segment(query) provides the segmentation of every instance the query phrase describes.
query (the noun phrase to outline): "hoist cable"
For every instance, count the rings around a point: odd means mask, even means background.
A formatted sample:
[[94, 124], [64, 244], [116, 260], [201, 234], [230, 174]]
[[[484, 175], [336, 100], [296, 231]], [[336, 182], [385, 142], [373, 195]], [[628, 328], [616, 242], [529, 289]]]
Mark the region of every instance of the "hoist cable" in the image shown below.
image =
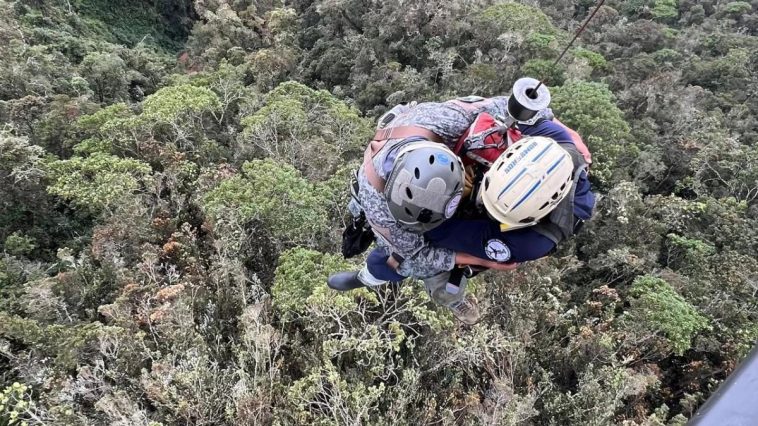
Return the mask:
[[[554, 69], [562, 59], [567, 52], [578, 38], [584, 31], [587, 27], [590, 22], [605, 2], [605, 0], [599, 0], [598, 4], [581, 27], [577, 31], [572, 39], [564, 49], [559, 56], [554, 62], [551, 67], [551, 69]], [[543, 85], [544, 78], [540, 80], [538, 85], [533, 89], [532, 93], [536, 94], [538, 89]]]

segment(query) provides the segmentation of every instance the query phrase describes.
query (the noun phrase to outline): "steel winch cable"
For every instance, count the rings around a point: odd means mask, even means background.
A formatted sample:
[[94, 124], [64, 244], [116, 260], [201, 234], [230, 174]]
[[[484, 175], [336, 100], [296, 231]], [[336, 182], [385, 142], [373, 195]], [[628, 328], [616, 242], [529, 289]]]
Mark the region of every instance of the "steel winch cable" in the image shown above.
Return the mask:
[[[550, 68], [551, 70], [555, 68], [562, 59], [578, 38], [584, 31], [588, 25], [595, 15], [604, 4], [606, 0], [599, 0], [599, 2], [583, 24], [576, 32], [574, 36], [564, 49], [559, 56], [553, 63]], [[543, 85], [545, 78], [543, 77], [539, 82], [539, 83], [536, 87], [532, 89], [532, 93], [536, 94], [538, 89]]]

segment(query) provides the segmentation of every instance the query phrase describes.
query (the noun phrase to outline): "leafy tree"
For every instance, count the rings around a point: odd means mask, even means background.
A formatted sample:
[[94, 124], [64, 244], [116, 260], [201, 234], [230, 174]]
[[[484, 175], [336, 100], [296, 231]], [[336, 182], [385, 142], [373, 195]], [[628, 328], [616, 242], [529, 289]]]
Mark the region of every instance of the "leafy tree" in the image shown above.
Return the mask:
[[752, 6], [750, 3], [742, 1], [734, 1], [726, 4], [724, 8], [724, 12], [729, 15], [733, 17], [738, 18], [748, 13], [752, 10]]
[[196, 161], [211, 161], [220, 156], [218, 145], [209, 139], [206, 130], [219, 123], [223, 118], [222, 104], [218, 97], [210, 88], [187, 84], [166, 87], [147, 97], [142, 104], [142, 112], [136, 116], [125, 104], [114, 104], [90, 116], [81, 118], [78, 125], [85, 137], [74, 149], [79, 152], [104, 152], [133, 156], [152, 162], [161, 161], [161, 157], [169, 157], [174, 155], [171, 151], [181, 150]]
[[33, 238], [23, 235], [17, 232], [14, 232], [5, 239], [4, 246], [4, 250], [11, 255], [29, 255], [36, 247]]
[[8, 132], [0, 132], [0, 178], [4, 188], [10, 188], [19, 182], [37, 181], [44, 176], [43, 159], [45, 152], [41, 147], [30, 144], [27, 138], [19, 137], [14, 136]]
[[192, 60], [202, 63], [206, 63], [212, 66], [220, 63], [222, 59], [233, 59], [235, 48], [240, 48], [244, 51], [249, 51], [263, 47], [260, 33], [263, 26], [263, 20], [260, 14], [266, 10], [259, 10], [249, 2], [231, 2], [222, 0], [198, 5], [197, 12], [201, 19], [193, 28], [187, 43]]
[[120, 101], [124, 100], [128, 98], [128, 92], [126, 70], [126, 64], [122, 58], [117, 55], [110, 53], [92, 53], [84, 57], [81, 65], [82, 75], [89, 82], [90, 86], [101, 103], [107, 102]]
[[585, 59], [592, 68], [598, 70], [604, 70], [608, 67], [607, 61], [604, 56], [596, 52], [583, 48], [576, 48], [573, 55], [577, 58], [581, 58]]
[[645, 276], [636, 279], [630, 291], [632, 306], [627, 313], [629, 321], [663, 334], [668, 341], [674, 353], [680, 355], [690, 348], [693, 336], [708, 327], [708, 320], [701, 315], [688, 303], [665, 281], [659, 278]]
[[652, 15], [657, 19], [663, 21], [672, 21], [678, 17], [678, 0], [657, 0], [654, 2], [654, 6], [652, 10]]
[[565, 77], [565, 70], [559, 66], [553, 67], [553, 61], [547, 60], [529, 60], [520, 68], [523, 75], [544, 80], [545, 84], [555, 85], [557, 86], [563, 84]]
[[208, 111], [213, 111], [221, 105], [217, 97], [210, 89], [186, 85], [163, 88], [147, 99], [143, 104], [143, 116], [148, 119], [153, 119], [158, 122], [181, 124], [183, 120], [188, 119], [192, 120], [195, 116]]
[[296, 165], [306, 176], [320, 178], [326, 177], [333, 173], [339, 163], [349, 156], [357, 154], [370, 135], [370, 124], [359, 115], [357, 111], [324, 91], [317, 91], [294, 82], [287, 82], [279, 86], [266, 97], [264, 106], [253, 114], [242, 119], [244, 128], [242, 148], [282, 161]]
[[114, 156], [101, 153], [96, 153], [88, 157], [76, 157], [66, 160], [57, 160], [48, 165], [51, 183], [47, 190], [52, 194], [71, 201], [83, 209], [91, 209], [96, 211], [113, 209], [117, 203], [122, 202], [125, 196], [146, 190], [151, 178], [151, 169], [149, 165], [136, 160], [119, 158]]
[[204, 209], [219, 224], [239, 220], [245, 222], [253, 220], [261, 222], [279, 240], [313, 244], [328, 226], [325, 200], [318, 186], [309, 182], [292, 166], [271, 160], [254, 160], [244, 164], [240, 174], [223, 181], [203, 198]]
[[621, 168], [619, 161], [622, 156], [634, 153], [635, 146], [630, 144], [629, 135], [630, 127], [624, 119], [623, 114], [615, 104], [613, 95], [604, 84], [575, 81], [553, 89], [553, 100], [552, 104], [559, 118], [583, 137], [593, 155], [597, 160], [597, 165], [593, 167], [592, 174], [600, 183], [608, 183], [612, 175], [619, 172]]

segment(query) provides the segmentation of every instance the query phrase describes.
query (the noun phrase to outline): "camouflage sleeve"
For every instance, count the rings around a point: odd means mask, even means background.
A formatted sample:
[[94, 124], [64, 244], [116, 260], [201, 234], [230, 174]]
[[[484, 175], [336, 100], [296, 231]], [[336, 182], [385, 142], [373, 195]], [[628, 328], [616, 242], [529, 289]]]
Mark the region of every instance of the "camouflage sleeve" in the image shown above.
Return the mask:
[[504, 117], [508, 116], [507, 107], [509, 97], [503, 96], [489, 98], [490, 103], [485, 107], [483, 112], [487, 112], [494, 117], [498, 117], [499, 116]]
[[454, 266], [455, 254], [452, 250], [430, 247], [423, 235], [411, 232], [398, 225], [392, 216], [383, 195], [378, 192], [372, 187], [361, 169], [358, 176], [360, 187], [359, 194], [360, 204], [377, 237], [377, 244], [386, 248], [388, 252], [396, 253], [404, 259], [398, 271], [401, 275], [425, 278], [445, 271], [452, 270]]
[[423, 127], [432, 131], [441, 137], [449, 147], [453, 148], [459, 139], [463, 135], [473, 122], [478, 114], [482, 112], [487, 112], [494, 116], [507, 116], [507, 107], [508, 97], [494, 97], [485, 100], [484, 105], [473, 110], [464, 108], [454, 100], [439, 103], [435, 102], [427, 102], [418, 104], [399, 116], [392, 122], [392, 126], [405, 126], [410, 125]]
[[397, 271], [401, 275], [418, 279], [424, 279], [446, 272], [453, 270], [455, 266], [455, 253], [451, 250], [429, 247], [429, 249], [421, 250], [415, 257], [408, 259], [401, 263]]
[[433, 247], [429, 246], [423, 235], [412, 233], [397, 226], [390, 229], [390, 233], [391, 241], [385, 241], [392, 247], [389, 247], [391, 251], [400, 255], [405, 259], [401, 262], [397, 272], [404, 276], [423, 279], [443, 272], [452, 270], [455, 265], [455, 254], [452, 250]]
[[403, 126], [408, 125], [419, 126], [430, 130], [441, 137], [447, 146], [454, 147], [459, 138], [464, 134], [475, 118], [475, 114], [452, 102], [446, 102], [440, 103], [428, 102], [416, 105], [410, 112], [399, 117], [393, 122], [393, 126]]

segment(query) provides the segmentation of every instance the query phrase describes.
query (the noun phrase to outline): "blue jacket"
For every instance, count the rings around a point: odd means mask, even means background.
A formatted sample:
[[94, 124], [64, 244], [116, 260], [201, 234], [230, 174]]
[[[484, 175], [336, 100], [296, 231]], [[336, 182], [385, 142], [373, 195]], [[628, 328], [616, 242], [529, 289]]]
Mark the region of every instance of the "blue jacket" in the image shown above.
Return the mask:
[[[453, 218], [425, 234], [425, 238], [431, 246], [469, 254], [481, 258], [504, 262], [524, 262], [541, 258], [551, 253], [557, 245], [550, 239], [530, 228], [526, 228], [502, 232], [498, 222], [488, 219], [461, 219]], [[595, 202], [595, 196], [591, 188], [586, 172], [582, 172], [575, 190], [574, 213], [577, 218], [587, 220], [591, 217]], [[530, 126], [520, 125], [519, 130], [526, 136], [547, 136], [562, 144], [573, 144], [572, 138], [563, 127], [549, 120], [544, 120]], [[381, 248], [371, 253], [368, 260], [369, 271], [377, 278], [392, 281], [398, 281], [405, 278], [386, 265], [387, 255]]]

